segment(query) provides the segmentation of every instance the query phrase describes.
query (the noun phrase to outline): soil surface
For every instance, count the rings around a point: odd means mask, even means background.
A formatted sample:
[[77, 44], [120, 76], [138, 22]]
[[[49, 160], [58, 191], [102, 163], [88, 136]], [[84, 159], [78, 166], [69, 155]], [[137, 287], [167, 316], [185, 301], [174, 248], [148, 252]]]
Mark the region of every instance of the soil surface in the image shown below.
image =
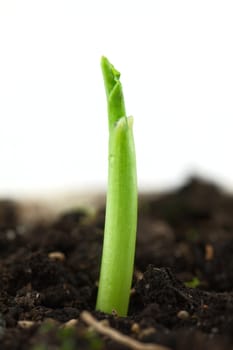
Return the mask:
[[104, 208], [100, 208], [94, 216], [79, 210], [73, 210], [64, 214], [51, 223], [42, 222], [31, 227], [19, 223], [17, 204], [10, 201], [1, 201], [0, 206], [0, 350], [105, 350], [128, 350], [130, 345], [124, 345], [111, 337], [102, 334], [91, 327], [80, 318], [81, 313], [86, 310], [106, 327], [114, 329], [144, 344], [159, 344], [175, 350], [222, 350], [233, 349], [233, 196], [226, 193], [213, 184], [194, 178], [178, 190], [160, 195], [143, 196], [140, 201], [137, 244], [134, 276], [128, 317], [122, 318], [115, 314], [109, 315], [95, 311], [95, 307], [104, 227]]

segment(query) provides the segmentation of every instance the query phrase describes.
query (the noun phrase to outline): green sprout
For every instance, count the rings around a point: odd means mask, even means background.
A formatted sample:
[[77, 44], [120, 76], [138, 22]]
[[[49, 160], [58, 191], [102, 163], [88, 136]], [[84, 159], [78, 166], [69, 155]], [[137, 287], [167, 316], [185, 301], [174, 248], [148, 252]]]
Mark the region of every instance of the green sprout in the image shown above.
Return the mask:
[[194, 277], [193, 279], [184, 283], [186, 287], [195, 288], [197, 288], [200, 284], [201, 283], [198, 277]]
[[101, 64], [107, 98], [108, 110], [109, 134], [109, 152], [108, 159], [109, 163], [108, 176], [108, 184], [106, 210], [104, 238], [100, 277], [96, 309], [107, 313], [115, 312], [122, 317], [127, 315], [133, 271], [137, 223], [137, 182], [135, 152], [134, 142], [132, 129], [133, 123], [132, 117], [127, 117], [126, 114], [122, 86], [120, 80], [120, 74], [113, 66], [106, 57], [102, 57]]

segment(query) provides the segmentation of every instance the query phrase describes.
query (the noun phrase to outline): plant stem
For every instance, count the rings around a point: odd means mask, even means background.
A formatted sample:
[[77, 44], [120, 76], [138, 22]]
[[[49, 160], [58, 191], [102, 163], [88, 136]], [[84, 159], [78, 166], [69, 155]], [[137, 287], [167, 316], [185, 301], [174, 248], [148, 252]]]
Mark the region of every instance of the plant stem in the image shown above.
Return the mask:
[[132, 129], [133, 121], [132, 117], [127, 118], [126, 115], [122, 87], [119, 80], [120, 74], [110, 63], [104, 56], [101, 61], [108, 105], [109, 135], [109, 160], [108, 183], [105, 225], [104, 239], [100, 278], [96, 309], [109, 313], [116, 311], [118, 315], [123, 316], [127, 315], [132, 280], [135, 250], [137, 218], [137, 189], [136, 166], [134, 142]]

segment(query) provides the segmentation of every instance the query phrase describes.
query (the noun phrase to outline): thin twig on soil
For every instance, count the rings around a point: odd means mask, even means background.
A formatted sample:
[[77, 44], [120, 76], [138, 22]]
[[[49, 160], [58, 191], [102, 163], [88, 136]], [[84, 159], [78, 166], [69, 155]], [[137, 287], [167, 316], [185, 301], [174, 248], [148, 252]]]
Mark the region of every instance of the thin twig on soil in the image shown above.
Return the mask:
[[100, 322], [95, 319], [89, 312], [85, 311], [83, 311], [80, 316], [80, 317], [84, 322], [90, 326], [97, 332], [101, 334], [105, 335], [113, 340], [134, 350], [171, 350], [165, 346], [148, 343], [143, 343], [131, 338], [108, 326], [107, 326]]

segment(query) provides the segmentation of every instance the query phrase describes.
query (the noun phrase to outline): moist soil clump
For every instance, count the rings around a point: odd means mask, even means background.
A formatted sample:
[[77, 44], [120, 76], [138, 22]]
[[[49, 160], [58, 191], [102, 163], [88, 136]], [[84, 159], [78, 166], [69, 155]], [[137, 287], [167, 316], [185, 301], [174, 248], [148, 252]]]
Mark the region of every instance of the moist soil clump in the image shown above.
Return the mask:
[[[159, 195], [144, 195], [140, 197], [138, 231], [135, 266], [128, 317], [122, 318], [113, 311], [112, 315], [106, 315], [95, 310], [103, 238], [104, 220], [104, 208], [100, 208], [93, 216], [81, 210], [73, 210], [65, 213], [51, 222], [41, 222], [28, 226], [22, 224], [19, 219], [19, 209], [16, 203], [9, 201], [0, 201], [0, 350], [7, 350], [107, 350], [147, 349], [160, 350], [166, 349], [183, 350], [233, 349], [233, 196], [224, 192], [215, 185], [193, 177], [179, 189]], [[94, 317], [94, 324], [90, 323], [84, 316], [84, 310]], [[102, 332], [101, 328], [116, 331], [119, 337]]]

